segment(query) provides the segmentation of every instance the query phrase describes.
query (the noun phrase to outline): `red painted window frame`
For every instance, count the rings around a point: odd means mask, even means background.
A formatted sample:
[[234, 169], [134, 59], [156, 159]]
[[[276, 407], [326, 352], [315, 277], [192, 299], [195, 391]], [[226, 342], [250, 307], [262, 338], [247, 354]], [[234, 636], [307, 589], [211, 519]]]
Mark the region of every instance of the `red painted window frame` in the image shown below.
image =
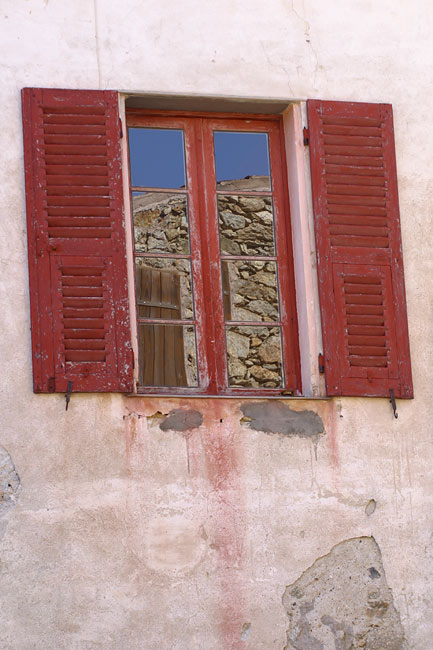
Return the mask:
[[[273, 397], [302, 394], [292, 241], [291, 235], [288, 188], [282, 116], [227, 114], [204, 112], [159, 111], [138, 109], [127, 109], [126, 116], [127, 127], [145, 127], [183, 129], [184, 133], [191, 250], [192, 277], [194, 298], [194, 318], [191, 322], [196, 328], [198, 387], [175, 387], [137, 386], [137, 393], [144, 394], [198, 395]], [[227, 365], [219, 241], [215, 177], [212, 134], [214, 130], [256, 132], [268, 132], [275, 228], [276, 255], [278, 262], [280, 317], [285, 386], [281, 388], [236, 388], [228, 386]], [[133, 221], [131, 216], [131, 228], [133, 232]]]

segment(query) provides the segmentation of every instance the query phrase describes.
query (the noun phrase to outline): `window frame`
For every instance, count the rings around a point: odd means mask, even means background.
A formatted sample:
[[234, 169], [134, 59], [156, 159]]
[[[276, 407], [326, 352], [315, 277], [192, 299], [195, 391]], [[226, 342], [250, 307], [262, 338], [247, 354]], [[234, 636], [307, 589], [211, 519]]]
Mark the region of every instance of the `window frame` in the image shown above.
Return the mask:
[[[230, 113], [125, 108], [125, 127], [184, 128], [188, 201], [190, 206], [190, 230], [192, 274], [194, 289], [196, 336], [198, 387], [139, 386], [136, 367], [136, 393], [144, 395], [167, 395], [237, 397], [282, 397], [302, 395], [302, 391], [293, 252], [286, 161], [283, 115]], [[280, 315], [285, 386], [280, 388], [239, 388], [228, 385], [227, 361], [220, 264], [218, 221], [212, 214], [217, 214], [217, 192], [213, 175], [200, 174], [194, 161], [206, 161], [207, 170], [213, 158], [212, 135], [214, 130], [257, 132], [268, 132], [274, 216], [276, 226], [275, 240], [279, 279]], [[132, 186], [128, 150], [126, 159], [128, 164], [129, 228], [131, 239], [129, 255], [132, 276], [135, 277], [135, 261], [132, 209]], [[137, 351], [137, 310], [134, 279], [131, 304], [134, 346]], [[205, 268], [214, 270], [209, 275], [201, 273], [200, 255], [204, 257]], [[216, 290], [221, 297], [215, 310], [213, 297]], [[209, 245], [201, 245], [211, 233]], [[290, 363], [293, 372], [286, 371]], [[246, 191], [250, 196], [255, 191]]]
[[[330, 395], [413, 398], [398, 199], [392, 105], [318, 100], [292, 102], [282, 111], [292, 216], [294, 265], [297, 294], [302, 375], [305, 396]], [[121, 137], [128, 98], [116, 91], [24, 88], [22, 94], [24, 151], [32, 339], [33, 386], [35, 392], [118, 392], [136, 395], [133, 349], [134, 323], [129, 320], [135, 301], [130, 227], [125, 229], [125, 207], [130, 193], [125, 172], [128, 168], [126, 140]], [[344, 370], [348, 357], [347, 336], [365, 337], [351, 343], [369, 348], [378, 330], [371, 331], [371, 323], [361, 319], [367, 330], [350, 334], [345, 324], [348, 311], [340, 310], [334, 296], [341, 288], [330, 265], [354, 263], [354, 257], [367, 270], [373, 262], [382, 278], [384, 265], [391, 268], [392, 282], [386, 289], [400, 319], [398, 332], [391, 322], [392, 334], [384, 341], [388, 356], [395, 347], [398, 352], [398, 377], [392, 369], [387, 376], [375, 377], [371, 368], [379, 350], [348, 350], [364, 373], [351, 382]], [[380, 166], [382, 180], [379, 200], [376, 180], [363, 179], [361, 192], [343, 176], [335, 188], [335, 168], [326, 165], [343, 165], [349, 175], [375, 176]], [[332, 214], [347, 220], [343, 244], [335, 235]], [[371, 293], [370, 289], [356, 292], [351, 285], [345, 295], [356, 293], [355, 303], [345, 299], [344, 304], [367, 304], [363, 296]], [[217, 104], [247, 108], [259, 103], [221, 99]], [[349, 284], [366, 284], [364, 275], [357, 271], [357, 278], [349, 278]], [[386, 308], [378, 325], [383, 328], [389, 320]], [[371, 223], [370, 216], [385, 218], [388, 223]], [[86, 300], [91, 297], [99, 297], [97, 307]], [[383, 228], [387, 229], [388, 247], [383, 242]], [[337, 325], [340, 335], [329, 344]], [[149, 103], [147, 95], [133, 104]], [[367, 213], [370, 223], [361, 219]], [[371, 232], [372, 225], [382, 230]], [[67, 348], [76, 352], [66, 355]]]

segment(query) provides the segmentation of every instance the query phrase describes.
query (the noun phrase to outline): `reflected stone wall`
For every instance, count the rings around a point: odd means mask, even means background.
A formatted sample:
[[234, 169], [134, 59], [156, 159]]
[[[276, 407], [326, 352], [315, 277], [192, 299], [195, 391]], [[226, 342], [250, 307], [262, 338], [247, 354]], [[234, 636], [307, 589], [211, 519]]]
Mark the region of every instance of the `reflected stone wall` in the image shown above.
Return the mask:
[[[242, 256], [267, 257], [275, 255], [275, 244], [272, 199], [259, 193], [267, 188], [268, 178], [256, 176], [236, 181], [222, 181], [216, 188], [228, 193], [218, 196], [218, 216], [221, 254], [240, 256], [241, 260], [222, 260], [222, 278], [225, 321], [246, 321], [257, 325], [232, 325], [226, 329], [229, 381], [230, 386], [258, 388], [274, 388], [283, 386], [283, 369], [280, 328], [258, 325], [280, 320], [277, 281], [277, 266], [275, 261], [242, 259]], [[133, 209], [136, 250], [144, 253], [185, 254], [189, 253], [187, 199], [185, 194], [151, 192], [133, 197]], [[180, 293], [182, 318], [193, 318], [192, 285], [189, 260], [164, 257], [159, 258], [137, 258], [136, 265], [162, 269], [170, 269], [180, 275]], [[184, 338], [184, 352], [187, 374], [192, 377], [195, 373], [187, 360], [195, 360], [194, 336]], [[236, 191], [250, 191], [258, 193], [250, 196], [235, 194]]]

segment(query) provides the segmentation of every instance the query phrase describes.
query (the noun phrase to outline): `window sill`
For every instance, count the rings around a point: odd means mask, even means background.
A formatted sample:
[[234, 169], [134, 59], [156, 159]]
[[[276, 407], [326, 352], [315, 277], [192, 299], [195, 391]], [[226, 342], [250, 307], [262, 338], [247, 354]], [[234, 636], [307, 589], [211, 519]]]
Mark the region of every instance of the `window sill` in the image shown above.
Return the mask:
[[137, 398], [155, 398], [178, 399], [185, 399], [189, 400], [202, 399], [246, 400], [254, 399], [257, 400], [275, 400], [308, 401], [331, 401], [335, 397], [327, 396], [300, 396], [278, 395], [248, 395], [244, 394], [236, 395], [223, 395], [201, 394], [194, 394], [164, 393], [131, 393], [126, 395], [126, 397]]

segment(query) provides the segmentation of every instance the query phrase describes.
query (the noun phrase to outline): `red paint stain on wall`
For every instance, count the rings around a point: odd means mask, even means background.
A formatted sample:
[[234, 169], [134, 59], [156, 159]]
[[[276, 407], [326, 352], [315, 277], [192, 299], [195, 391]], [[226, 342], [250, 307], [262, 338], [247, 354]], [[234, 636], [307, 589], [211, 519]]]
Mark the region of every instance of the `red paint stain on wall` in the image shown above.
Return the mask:
[[221, 650], [239, 650], [246, 647], [240, 638], [242, 626], [245, 621], [246, 598], [243, 571], [246, 519], [242, 473], [242, 453], [239, 434], [239, 415], [235, 406], [221, 401], [208, 401], [204, 414], [204, 448], [206, 472], [213, 489], [209, 496], [210, 504], [209, 513], [213, 521], [214, 543], [218, 558], [219, 600], [218, 604], [221, 635]]
[[210, 484], [208, 494], [208, 522], [206, 526], [209, 542], [217, 557], [217, 569], [213, 593], [217, 594], [217, 617], [220, 633], [220, 650], [245, 650], [245, 642], [241, 640], [242, 627], [246, 620], [246, 589], [243, 572], [244, 568], [246, 516], [242, 472], [243, 458], [241, 442], [238, 405], [232, 401], [214, 400], [185, 400], [181, 402], [166, 400], [136, 400], [133, 413], [128, 408], [124, 420], [125, 453], [128, 479], [138, 472], [137, 458], [139, 454], [142, 421], [158, 412], [165, 414], [176, 408], [195, 409], [203, 413], [203, 423], [198, 429], [174, 433], [185, 438], [186, 461], [191, 478], [205, 475]]
[[132, 452], [134, 443], [136, 438], [137, 430], [137, 417], [134, 413], [130, 413], [124, 416], [124, 430], [125, 450], [126, 472], [129, 478], [132, 473], [132, 467], [131, 463], [132, 459]]
[[166, 401], [154, 399], [146, 398], [141, 399], [124, 397], [124, 414], [123, 418], [124, 426], [125, 455], [126, 471], [128, 477], [133, 476], [134, 469], [140, 469], [144, 466], [145, 446], [145, 437], [147, 434], [147, 418], [157, 414], [167, 413], [171, 407], [166, 405]]

